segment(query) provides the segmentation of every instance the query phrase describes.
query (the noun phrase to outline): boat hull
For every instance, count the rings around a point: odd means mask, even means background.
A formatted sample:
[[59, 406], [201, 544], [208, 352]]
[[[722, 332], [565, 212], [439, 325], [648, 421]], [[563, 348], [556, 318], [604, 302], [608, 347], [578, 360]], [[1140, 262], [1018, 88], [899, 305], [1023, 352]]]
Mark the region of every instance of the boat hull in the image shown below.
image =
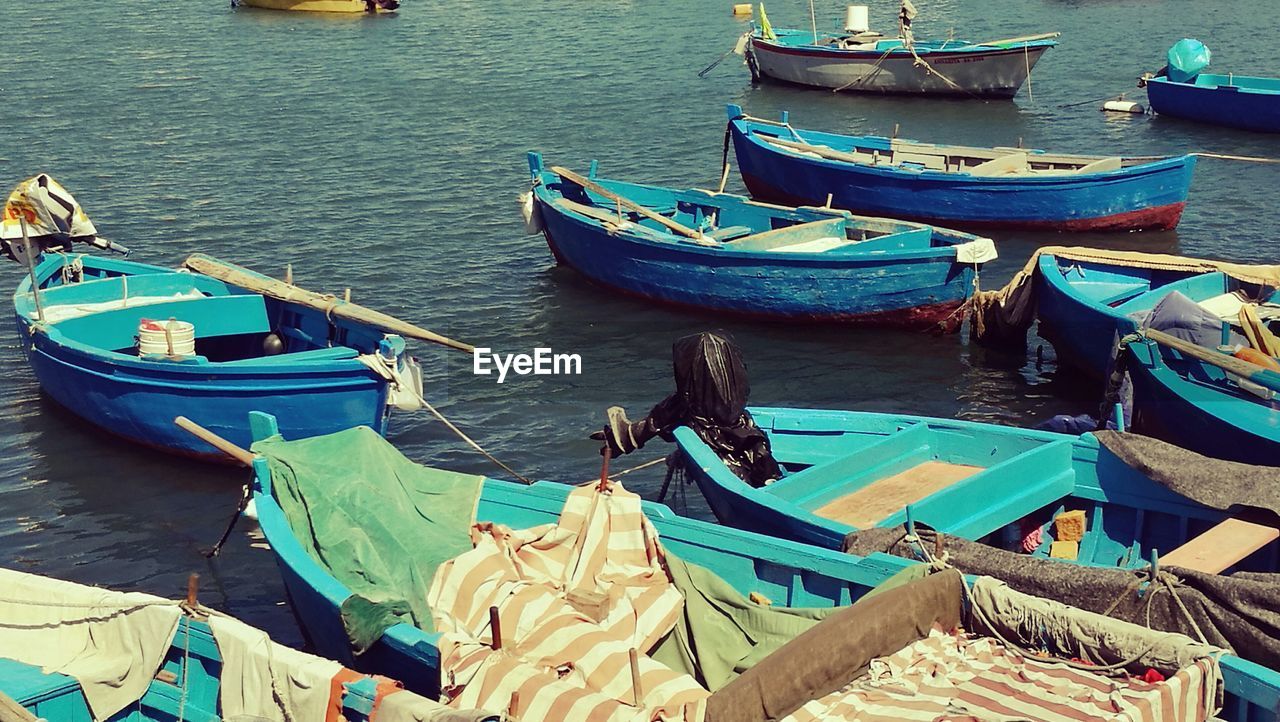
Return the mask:
[[544, 204], [542, 208], [547, 243], [556, 259], [596, 283], [638, 297], [677, 307], [766, 320], [928, 327], [949, 316], [972, 291], [973, 266], [956, 263], [954, 250], [944, 249], [896, 259], [863, 258], [838, 261], [799, 258], [764, 264], [758, 257], [736, 257], [714, 251], [672, 249], [634, 242], [594, 225], [558, 213]]
[[[889, 94], [908, 94], [1007, 99], [1014, 97], [1048, 47], [1042, 46], [974, 52], [955, 53], [933, 52], [920, 55], [938, 72], [932, 73], [918, 64], [909, 52], [899, 50], [886, 55], [880, 51], [854, 51], [815, 47], [797, 47], [778, 44], [753, 36], [749, 47], [759, 76], [798, 85], [858, 92]], [[940, 73], [953, 82], [949, 83], [936, 73]]]
[[[1133, 391], [1132, 427], [1135, 432], [1159, 438], [1204, 455], [1255, 465], [1280, 466], [1280, 403], [1267, 404], [1198, 383], [1171, 369], [1153, 342], [1131, 344], [1128, 369]], [[1198, 369], [1191, 373], [1219, 375], [1216, 370]]]
[[739, 121], [732, 122], [732, 137], [741, 177], [753, 196], [772, 202], [801, 205], [823, 205], [830, 194], [832, 205], [861, 214], [885, 216], [976, 229], [988, 228], [1035, 229], [1067, 232], [1100, 231], [1171, 230], [1181, 220], [1196, 161], [1191, 155], [1119, 171], [1081, 176], [1049, 176], [1033, 178], [983, 178], [957, 174], [864, 166], [785, 152], [747, 133]]
[[314, 370], [284, 367], [274, 372], [215, 370], [182, 364], [154, 363], [127, 367], [58, 343], [43, 333], [35, 332], [20, 318], [17, 323], [30, 366], [44, 394], [68, 411], [104, 431], [143, 445], [208, 461], [226, 461], [225, 455], [173, 424], [175, 416], [184, 416], [246, 449], [252, 440], [244, 420], [251, 411], [278, 413], [286, 420], [284, 432], [295, 438], [317, 436], [364, 424], [384, 433], [388, 422], [387, 382], [359, 362], [351, 361]]
[[1164, 78], [1149, 79], [1146, 87], [1150, 106], [1156, 113], [1214, 125], [1261, 132], [1280, 133], [1280, 82], [1276, 82], [1276, 90], [1264, 91], [1229, 85], [1207, 86], [1191, 83], [1177, 83]]
[[385, 9], [375, 4], [371, 5], [364, 0], [237, 0], [237, 4], [248, 7], [273, 10], [349, 14], [362, 14], [367, 13], [374, 14], [395, 11], [391, 9]]

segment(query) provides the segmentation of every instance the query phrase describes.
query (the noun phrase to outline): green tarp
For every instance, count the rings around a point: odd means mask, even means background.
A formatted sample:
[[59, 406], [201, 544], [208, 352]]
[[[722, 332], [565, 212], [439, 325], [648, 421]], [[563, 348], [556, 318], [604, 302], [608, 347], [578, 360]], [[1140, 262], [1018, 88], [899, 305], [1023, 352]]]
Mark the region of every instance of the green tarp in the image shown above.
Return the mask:
[[[411, 461], [369, 428], [361, 427], [322, 437], [287, 442], [277, 437], [256, 443], [252, 450], [268, 458], [275, 495], [296, 537], [312, 558], [355, 594], [343, 604], [342, 617], [354, 650], [361, 654], [391, 625], [402, 621], [433, 632], [432, 616], [425, 600], [438, 565], [471, 549], [470, 531], [484, 478], [423, 467]], [[777, 607], [752, 602], [713, 572], [667, 553], [669, 572], [686, 601], [681, 619], [650, 655], [675, 670], [686, 672], [712, 692], [833, 612], [833, 608], [810, 609]], [[872, 594], [928, 572], [926, 565], [915, 565], [880, 585]]]
[[312, 558], [358, 596], [344, 604], [343, 617], [356, 652], [362, 652], [390, 625], [400, 620], [432, 632], [433, 620], [425, 598], [438, 565], [471, 549], [469, 530], [473, 522], [483, 477], [427, 468], [410, 461], [381, 436], [365, 426], [323, 436], [289, 442], [277, 437], [255, 443], [252, 450], [268, 458], [274, 493], [296, 537]]

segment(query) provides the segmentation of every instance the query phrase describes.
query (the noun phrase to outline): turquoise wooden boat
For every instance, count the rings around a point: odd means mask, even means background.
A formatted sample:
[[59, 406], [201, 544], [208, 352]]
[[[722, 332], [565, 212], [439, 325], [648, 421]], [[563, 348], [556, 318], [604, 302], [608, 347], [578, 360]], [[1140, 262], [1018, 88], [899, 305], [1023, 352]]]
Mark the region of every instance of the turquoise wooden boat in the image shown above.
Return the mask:
[[[1061, 363], [1100, 380], [1110, 367], [1120, 338], [1139, 331], [1144, 317], [1171, 293], [1177, 292], [1222, 317], [1222, 339], [1228, 339], [1242, 299], [1249, 299], [1265, 309], [1280, 306], [1280, 292], [1274, 286], [1245, 281], [1219, 270], [1155, 270], [1099, 261], [1067, 259], [1045, 252], [1037, 259], [1036, 304], [1040, 335], [1051, 341]], [[1141, 339], [1131, 344], [1127, 369], [1133, 385], [1131, 429], [1163, 439], [1205, 455], [1262, 465], [1280, 465], [1280, 404], [1251, 393], [1221, 369]]]
[[[207, 617], [183, 612], [176, 631], [158, 669], [141, 695], [117, 712], [103, 719], [112, 722], [243, 722], [248, 716], [225, 716], [221, 697], [229, 672]], [[95, 719], [83, 689], [77, 679], [59, 672], [45, 672], [39, 667], [13, 659], [14, 650], [0, 649], [0, 718], [10, 722], [90, 722]], [[370, 722], [378, 706], [386, 711], [387, 689], [375, 678], [351, 672], [328, 698], [336, 707], [339, 716], [329, 718], [330, 722]], [[501, 715], [451, 710], [405, 690], [391, 693], [407, 696], [396, 700], [396, 706], [410, 707], [423, 713], [423, 722], [442, 718], [444, 712], [450, 713], [449, 722], [498, 722]], [[269, 681], [253, 677], [254, 667], [241, 663], [246, 679], [234, 680], [236, 689], [264, 689], [270, 694]], [[289, 673], [300, 660], [315, 658], [290, 649], [287, 663], [278, 652], [273, 654], [279, 672]], [[278, 702], [269, 698], [260, 703], [278, 711]], [[165, 604], [165, 600], [153, 597], [155, 604]], [[245, 699], [246, 706], [257, 702]], [[49, 603], [46, 598], [33, 603]]]
[[[820, 607], [849, 604], [913, 562], [884, 554], [856, 557], [830, 550], [679, 517], [660, 504], [646, 503], [645, 512], [658, 530], [665, 548], [687, 561], [708, 568], [742, 594], [760, 593], [777, 605]], [[254, 461], [254, 497], [262, 530], [280, 567], [295, 615], [315, 647], [342, 660], [352, 658], [340, 611], [354, 594], [325, 568], [303, 544], [281, 508], [268, 460], [260, 457]], [[395, 671], [409, 687], [434, 696], [439, 688], [439, 636], [403, 622], [389, 627], [357, 661], [367, 671]], [[517, 528], [554, 522], [565, 497], [572, 487], [546, 482], [526, 486], [490, 479], [483, 479], [476, 517]], [[1225, 697], [1223, 719], [1244, 722], [1280, 719], [1280, 673], [1228, 654], [1221, 659]], [[277, 431], [273, 418], [255, 414], [250, 421], [257, 439], [273, 438]], [[345, 473], [328, 469], [324, 473]]]
[[[1178, 495], [1125, 464], [1088, 433], [1080, 437], [992, 424], [894, 414], [804, 409], [762, 408], [751, 410], [757, 424], [769, 435], [775, 457], [789, 475], [758, 489], [737, 478], [689, 427], [674, 432], [687, 467], [718, 519], [724, 524], [838, 550], [849, 532], [862, 528], [900, 526], [909, 520], [950, 535], [1008, 547], [1010, 534], [1024, 535], [1029, 529], [1017, 523], [1028, 518], [1042, 529], [1042, 542], [1030, 555], [1047, 558], [1053, 539], [1053, 517], [1066, 510], [1084, 510], [1088, 526], [1076, 562], [1107, 567], [1136, 568], [1148, 566], [1154, 552], [1169, 553], [1224, 520], [1228, 514]], [[1280, 572], [1280, 541], [1274, 541], [1241, 560], [1235, 570]]]

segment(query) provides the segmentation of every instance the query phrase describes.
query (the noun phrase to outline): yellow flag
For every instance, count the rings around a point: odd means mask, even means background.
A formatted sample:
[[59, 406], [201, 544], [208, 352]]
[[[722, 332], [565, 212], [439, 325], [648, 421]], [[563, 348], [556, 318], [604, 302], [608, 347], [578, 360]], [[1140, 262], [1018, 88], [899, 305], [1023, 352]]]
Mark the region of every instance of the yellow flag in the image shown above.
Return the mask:
[[766, 15], [764, 3], [762, 1], [759, 5], [759, 13], [761, 37], [767, 40], [776, 40], [777, 38]]

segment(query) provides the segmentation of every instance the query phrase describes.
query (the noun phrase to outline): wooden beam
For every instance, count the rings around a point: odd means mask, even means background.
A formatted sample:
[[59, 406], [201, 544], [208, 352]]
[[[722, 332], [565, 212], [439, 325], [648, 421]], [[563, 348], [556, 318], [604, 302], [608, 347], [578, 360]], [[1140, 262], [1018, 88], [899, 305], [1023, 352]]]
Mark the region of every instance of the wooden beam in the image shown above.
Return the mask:
[[1264, 367], [1191, 343], [1157, 330], [1149, 329], [1142, 332], [1142, 335], [1159, 344], [1176, 350], [1186, 355], [1235, 374], [1274, 391], [1280, 392], [1280, 374]]
[[1162, 556], [1160, 562], [1162, 566], [1174, 566], [1214, 574], [1218, 574], [1236, 564], [1258, 550], [1280, 537], [1280, 529], [1252, 523], [1232, 518], [1228, 518], [1169, 553]]

